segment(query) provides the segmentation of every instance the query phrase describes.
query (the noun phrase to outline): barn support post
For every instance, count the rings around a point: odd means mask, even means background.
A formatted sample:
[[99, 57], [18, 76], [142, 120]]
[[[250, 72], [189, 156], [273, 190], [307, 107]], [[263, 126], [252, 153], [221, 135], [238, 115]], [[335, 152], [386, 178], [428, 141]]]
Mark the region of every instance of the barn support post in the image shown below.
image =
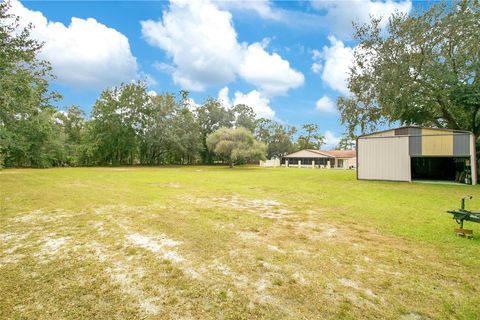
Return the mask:
[[470, 156], [471, 170], [471, 184], [476, 186], [477, 182], [477, 169], [476, 150], [476, 138], [474, 134], [470, 134], [471, 152]]

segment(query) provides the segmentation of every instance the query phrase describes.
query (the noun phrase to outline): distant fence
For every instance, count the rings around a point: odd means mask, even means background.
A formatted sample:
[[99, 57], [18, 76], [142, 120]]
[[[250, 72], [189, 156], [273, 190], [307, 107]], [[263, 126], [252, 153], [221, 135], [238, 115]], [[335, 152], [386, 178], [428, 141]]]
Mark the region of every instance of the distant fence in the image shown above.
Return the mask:
[[260, 166], [263, 167], [279, 167], [280, 165], [280, 159], [270, 159], [272, 160], [260, 161]]

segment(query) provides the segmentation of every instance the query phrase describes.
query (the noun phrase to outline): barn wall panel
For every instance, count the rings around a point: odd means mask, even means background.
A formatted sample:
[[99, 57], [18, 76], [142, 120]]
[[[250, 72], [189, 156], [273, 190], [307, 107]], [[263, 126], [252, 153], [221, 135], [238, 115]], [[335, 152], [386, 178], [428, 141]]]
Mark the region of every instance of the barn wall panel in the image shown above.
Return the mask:
[[427, 129], [423, 128], [422, 131], [422, 156], [453, 156], [453, 134], [449, 131]]
[[422, 135], [421, 137], [422, 132], [421, 128], [409, 128], [409, 134], [411, 135], [409, 138], [409, 143], [410, 155], [413, 156], [420, 156], [422, 153]]
[[358, 179], [380, 180], [411, 181], [410, 167], [409, 146], [409, 141], [408, 137], [392, 136], [393, 137], [375, 138], [360, 138], [358, 141]]
[[470, 155], [470, 134], [464, 133], [455, 133], [453, 137], [453, 151], [454, 155], [459, 156], [463, 156]]

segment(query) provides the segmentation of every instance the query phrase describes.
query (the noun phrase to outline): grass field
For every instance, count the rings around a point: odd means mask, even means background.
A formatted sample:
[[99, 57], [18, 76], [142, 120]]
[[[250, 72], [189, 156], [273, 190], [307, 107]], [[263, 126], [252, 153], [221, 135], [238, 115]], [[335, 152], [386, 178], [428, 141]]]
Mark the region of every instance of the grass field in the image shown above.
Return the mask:
[[91, 168], [0, 171], [0, 319], [344, 319], [365, 318], [402, 319], [480, 319], [480, 225], [466, 223], [466, 227], [474, 229], [475, 238], [471, 240], [456, 237], [452, 232], [456, 224], [444, 210], [458, 207], [461, 195], [474, 195], [467, 207], [480, 210], [480, 188], [457, 185], [355, 181], [355, 172], [333, 170], [201, 167], [172, 167], [168, 168]]

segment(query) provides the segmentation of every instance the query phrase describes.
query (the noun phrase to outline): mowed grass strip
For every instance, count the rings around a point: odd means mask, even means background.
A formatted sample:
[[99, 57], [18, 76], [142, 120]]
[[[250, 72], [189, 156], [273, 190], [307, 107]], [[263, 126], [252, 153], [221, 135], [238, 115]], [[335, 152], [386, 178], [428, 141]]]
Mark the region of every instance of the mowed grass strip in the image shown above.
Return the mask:
[[480, 210], [480, 188], [471, 186], [361, 181], [357, 181], [353, 171], [244, 167], [233, 168], [199, 166], [154, 168], [138, 167], [110, 168], [74, 168], [39, 170], [0, 170], [0, 319], [87, 319], [305, 319], [332, 318], [476, 319], [480, 317], [480, 296], [477, 285], [480, 281], [480, 227], [467, 221], [466, 227], [474, 229], [474, 238], [469, 240], [456, 237], [453, 232], [456, 224], [445, 211], [458, 207], [461, 195], [473, 195], [468, 208]]

